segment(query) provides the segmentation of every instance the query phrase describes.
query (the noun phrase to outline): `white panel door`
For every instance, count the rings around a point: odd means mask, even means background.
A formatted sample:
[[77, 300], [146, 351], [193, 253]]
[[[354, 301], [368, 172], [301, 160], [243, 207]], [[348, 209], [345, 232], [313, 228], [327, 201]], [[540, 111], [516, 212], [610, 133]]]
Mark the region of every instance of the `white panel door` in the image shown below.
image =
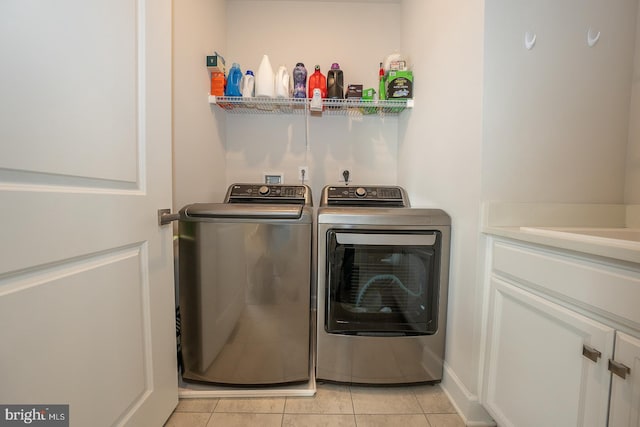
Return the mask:
[[612, 375], [611, 399], [609, 427], [640, 427], [640, 340], [618, 331], [616, 335], [615, 352], [615, 361], [629, 368], [629, 371], [624, 379], [617, 375]]
[[[491, 281], [493, 296], [487, 378], [487, 407], [498, 424], [505, 427], [570, 427], [606, 426], [610, 378], [607, 368], [607, 360], [613, 353], [614, 330], [494, 277]], [[596, 363], [581, 354], [585, 344], [602, 352]]]
[[171, 0], [2, 0], [0, 4], [0, 156], [0, 404], [70, 404], [70, 426], [161, 426], [177, 403], [171, 227], [158, 227], [156, 209], [171, 207]]

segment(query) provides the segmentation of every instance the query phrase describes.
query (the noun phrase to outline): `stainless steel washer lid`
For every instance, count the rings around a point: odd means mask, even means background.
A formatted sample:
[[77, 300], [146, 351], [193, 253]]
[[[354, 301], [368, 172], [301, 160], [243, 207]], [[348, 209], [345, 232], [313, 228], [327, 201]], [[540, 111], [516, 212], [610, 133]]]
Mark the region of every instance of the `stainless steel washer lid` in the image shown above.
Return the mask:
[[232, 204], [234, 203], [197, 203], [185, 206], [180, 211], [180, 221], [200, 221], [241, 220], [261, 221], [262, 220], [271, 222], [284, 221], [291, 221], [311, 223], [312, 219], [312, 208], [307, 206], [290, 204], [272, 204], [250, 203]]

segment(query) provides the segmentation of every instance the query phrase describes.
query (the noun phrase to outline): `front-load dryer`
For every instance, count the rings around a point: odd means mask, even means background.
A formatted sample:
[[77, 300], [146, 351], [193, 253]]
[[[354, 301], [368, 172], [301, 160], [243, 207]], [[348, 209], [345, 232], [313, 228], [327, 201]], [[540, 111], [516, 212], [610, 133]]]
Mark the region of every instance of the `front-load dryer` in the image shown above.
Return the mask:
[[317, 216], [317, 346], [316, 375], [318, 380], [366, 384], [399, 384], [437, 382], [442, 379], [445, 341], [451, 221], [443, 210], [411, 208], [405, 190], [396, 186], [350, 186], [328, 186], [324, 188]]

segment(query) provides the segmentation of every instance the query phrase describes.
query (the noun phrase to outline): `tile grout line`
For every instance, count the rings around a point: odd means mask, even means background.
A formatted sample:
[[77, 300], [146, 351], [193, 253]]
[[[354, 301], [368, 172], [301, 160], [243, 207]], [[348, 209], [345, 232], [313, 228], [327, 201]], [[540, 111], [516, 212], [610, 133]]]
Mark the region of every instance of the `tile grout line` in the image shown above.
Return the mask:
[[425, 418], [426, 420], [425, 410], [416, 393], [416, 388], [411, 387], [411, 394], [414, 398], [423, 415]]
[[357, 427], [358, 424], [357, 421], [356, 413], [353, 398], [352, 388], [351, 385], [348, 386], [350, 399], [351, 400], [352, 410], [352, 415], [354, 423], [354, 426]]
[[289, 398], [288, 396], [285, 396], [285, 399], [282, 411], [281, 418], [281, 427], [284, 427], [284, 417], [286, 412], [287, 402]]

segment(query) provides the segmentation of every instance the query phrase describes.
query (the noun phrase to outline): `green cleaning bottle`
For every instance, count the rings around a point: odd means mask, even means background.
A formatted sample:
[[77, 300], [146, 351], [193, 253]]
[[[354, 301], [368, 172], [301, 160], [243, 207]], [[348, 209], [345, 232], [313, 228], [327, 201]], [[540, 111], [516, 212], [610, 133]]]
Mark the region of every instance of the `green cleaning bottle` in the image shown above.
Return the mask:
[[379, 75], [379, 90], [378, 99], [381, 100], [385, 100], [386, 98], [385, 76], [385, 73], [382, 62], [380, 62]]

